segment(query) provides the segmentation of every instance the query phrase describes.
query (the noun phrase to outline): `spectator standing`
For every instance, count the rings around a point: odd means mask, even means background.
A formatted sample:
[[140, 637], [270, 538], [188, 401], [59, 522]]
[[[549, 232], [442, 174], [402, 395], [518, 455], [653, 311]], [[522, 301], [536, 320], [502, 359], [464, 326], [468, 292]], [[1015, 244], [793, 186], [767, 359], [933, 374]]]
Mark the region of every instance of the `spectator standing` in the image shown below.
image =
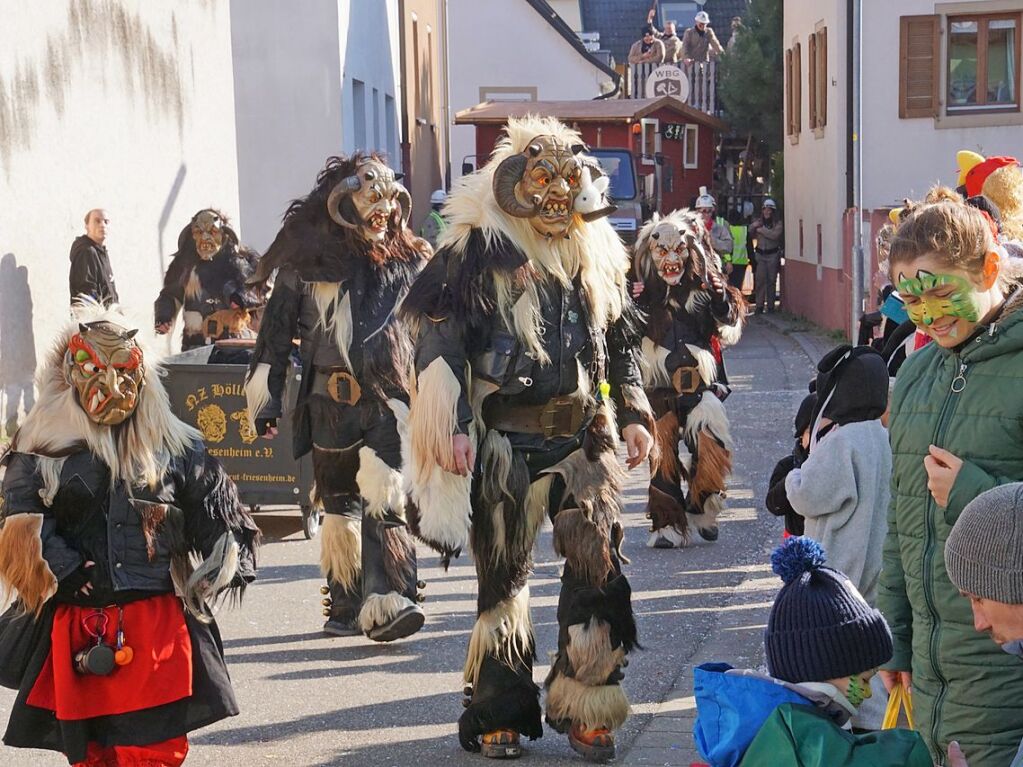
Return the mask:
[[739, 209], [734, 209], [728, 217], [728, 221], [733, 243], [731, 255], [729, 261], [731, 269], [728, 274], [729, 283], [742, 292], [747, 271], [750, 264], [749, 251], [749, 228], [747, 224], [748, 219], [744, 219]]
[[804, 534], [805, 521], [792, 506], [788, 498], [785, 483], [787, 476], [793, 469], [801, 467], [808, 457], [809, 451], [811, 419], [817, 402], [816, 392], [807, 395], [799, 405], [794, 421], [794, 430], [795, 444], [792, 452], [780, 459], [773, 470], [768, 484], [769, 489], [765, 502], [766, 509], [774, 515], [784, 517], [785, 532], [787, 536], [800, 536]]
[[[887, 408], [889, 379], [884, 359], [871, 347], [842, 345], [825, 355], [818, 365], [816, 384], [817, 399], [811, 418], [809, 454], [800, 467], [794, 467], [785, 478], [785, 492], [793, 510], [805, 520], [805, 534], [820, 543], [830, 555], [834, 567], [846, 574], [871, 607], [875, 605], [882, 562], [882, 549], [887, 526], [885, 517], [890, 500], [889, 485], [892, 468], [892, 456], [887, 432], [879, 420]], [[853, 719], [853, 727], [869, 730], [881, 729], [885, 704], [884, 685], [877, 679], [872, 698], [864, 704]]]
[[764, 311], [772, 314], [775, 309], [777, 279], [780, 261], [783, 251], [783, 225], [781, 219], [777, 214], [777, 205], [771, 197], [764, 201], [760, 218], [754, 221], [750, 228], [750, 235], [755, 241], [755, 314]]
[[[898, 680], [912, 689], [916, 724], [937, 763], [943, 764], [950, 741], [960, 741], [972, 767], [1004, 767], [1011, 762], [1023, 737], [1023, 667], [971, 628], [970, 607], [950, 581], [943, 554], [950, 531], [968, 503], [986, 490], [1023, 479], [1023, 389], [1012, 384], [1023, 375], [1023, 291], [1017, 285], [1017, 267], [997, 248], [991, 220], [948, 190], [939, 190], [932, 202], [915, 207], [900, 224], [890, 246], [890, 277], [904, 300], [910, 319], [934, 340], [905, 360], [896, 380], [889, 423], [893, 460], [892, 498], [878, 601], [894, 633], [894, 655], [882, 673], [889, 690]], [[993, 556], [995, 541], [987, 538]]]
[[[952, 584], [970, 601], [975, 629], [986, 634], [1009, 655], [1023, 659], [1023, 523], [1023, 483], [1013, 483], [994, 488], [982, 494], [968, 504], [957, 520], [947, 540], [944, 552], [946, 568]], [[969, 767], [957, 744], [950, 744], [948, 767]], [[1023, 763], [1023, 743], [1020, 748], [1010, 767], [1020, 767]]]
[[447, 198], [447, 194], [444, 189], [437, 189], [430, 196], [431, 209], [420, 230], [420, 237], [427, 240], [436, 252], [438, 239], [447, 227], [447, 223], [441, 214], [441, 210]]
[[732, 51], [737, 43], [739, 36], [747, 30], [743, 24], [741, 16], [734, 16], [731, 20], [731, 33], [726, 47], [727, 51]]
[[733, 241], [731, 231], [725, 219], [721, 217], [715, 217], [716, 207], [716, 199], [708, 192], [706, 187], [701, 187], [695, 206], [703, 221], [704, 225], [710, 236], [712, 247], [723, 263], [723, 266], [727, 272], [733, 247]]
[[655, 37], [652, 26], [648, 26], [642, 29], [642, 38], [632, 45], [628, 57], [628, 63], [633, 64], [644, 64], [648, 63], [659, 64], [663, 62], [665, 57], [665, 48], [663, 43]]
[[694, 26], [685, 30], [682, 40], [682, 59], [687, 66], [693, 62], [701, 63], [710, 61], [712, 57], [720, 55], [724, 51], [714, 31], [709, 25], [709, 17], [706, 12], [702, 11], [696, 14]]
[[118, 303], [119, 300], [107, 250], [105, 246], [109, 221], [106, 211], [102, 209], [92, 209], [85, 215], [86, 233], [76, 238], [71, 246], [70, 255], [71, 264], [69, 277], [70, 297], [72, 303], [79, 297], [87, 297], [105, 306]]
[[665, 26], [664, 33], [659, 37], [665, 48], [664, 63], [675, 63], [682, 59], [682, 41], [677, 35], [676, 26], [674, 22], [668, 22]]

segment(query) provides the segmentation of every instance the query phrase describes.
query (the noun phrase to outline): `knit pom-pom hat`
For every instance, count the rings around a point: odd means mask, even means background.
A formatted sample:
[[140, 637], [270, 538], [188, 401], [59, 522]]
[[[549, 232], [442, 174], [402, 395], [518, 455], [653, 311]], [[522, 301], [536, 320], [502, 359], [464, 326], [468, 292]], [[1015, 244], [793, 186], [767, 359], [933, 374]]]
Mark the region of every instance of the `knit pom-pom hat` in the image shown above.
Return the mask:
[[792, 683], [825, 681], [853, 676], [880, 666], [892, 658], [893, 648], [891, 633], [881, 613], [869, 606], [844, 573], [825, 566], [825, 551], [814, 539], [794, 536], [773, 552], [771, 559], [773, 571], [783, 579], [784, 585], [775, 599], [765, 634], [765, 647], [769, 671], [772, 676]]

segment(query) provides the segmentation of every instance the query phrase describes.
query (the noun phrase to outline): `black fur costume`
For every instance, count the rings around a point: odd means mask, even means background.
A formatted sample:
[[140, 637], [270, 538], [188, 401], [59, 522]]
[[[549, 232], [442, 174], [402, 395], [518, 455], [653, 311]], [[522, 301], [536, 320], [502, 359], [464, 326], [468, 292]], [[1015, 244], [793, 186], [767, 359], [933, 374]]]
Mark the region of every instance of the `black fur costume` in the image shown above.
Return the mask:
[[265, 288], [246, 284], [255, 271], [259, 260], [258, 253], [240, 244], [237, 235], [222, 213], [208, 209], [223, 221], [223, 245], [212, 259], [204, 260], [198, 254], [192, 232], [192, 223], [202, 210], [179, 233], [178, 246], [165, 275], [163, 287], [154, 305], [155, 325], [173, 323], [179, 311], [183, 309], [182, 351], [206, 345], [220, 339], [254, 337], [248, 312], [262, 305], [265, 299]]
[[[638, 644], [628, 582], [622, 573], [620, 508], [623, 473], [615, 455], [617, 425], [652, 424], [635, 355], [638, 317], [624, 290], [625, 252], [607, 222], [576, 223], [569, 239], [552, 244], [560, 264], [580, 256], [580, 269], [564, 278], [542, 277], [534, 258], [544, 238], [500, 213], [490, 186], [495, 166], [534, 133], [561, 132], [569, 145], [573, 135], [552, 119], [509, 125], [510, 136], [484, 170], [464, 180], [444, 212], [451, 222], [444, 244], [416, 281], [401, 309], [415, 336], [416, 389], [409, 425], [410, 523], [416, 535], [449, 558], [471, 544], [478, 577], [478, 618], [470, 640], [465, 669], [466, 709], [459, 721], [459, 742], [468, 751], [480, 751], [480, 735], [507, 728], [533, 739], [542, 736], [539, 690], [531, 675], [536, 646], [527, 603], [533, 543], [545, 516], [553, 520], [555, 550], [566, 558], [558, 607], [559, 651], [547, 681], [547, 722], [557, 729], [619, 727], [629, 712], [620, 683], [625, 655]], [[452, 434], [467, 434], [479, 448], [471, 478], [444, 471], [435, 457], [451, 450]], [[506, 310], [531, 291], [535, 287], [538, 347], [531, 347]], [[622, 311], [615, 317], [596, 316], [594, 288], [620, 295]], [[548, 431], [516, 425], [515, 419], [552, 405]], [[607, 282], [585, 281], [586, 267], [603, 264]]]
[[[429, 254], [429, 246], [409, 233], [399, 215], [392, 219], [384, 242], [375, 245], [331, 219], [327, 206], [328, 194], [366, 158], [330, 157], [309, 196], [291, 203], [282, 228], [261, 263], [255, 281], [264, 280], [275, 269], [279, 269], [259, 333], [247, 386], [251, 414], [262, 432], [268, 422], [283, 415], [284, 388], [291, 363], [292, 339], [300, 336], [301, 382], [294, 414], [294, 456], [298, 458], [312, 451], [316, 483], [314, 501], [327, 512], [321, 539], [321, 566], [329, 587], [327, 632], [341, 634], [362, 631], [370, 635], [414, 604], [417, 586], [415, 548], [405, 526], [398, 424], [407, 414], [411, 345], [396, 323], [394, 310]], [[332, 396], [331, 380], [340, 380], [341, 391], [334, 388]]]

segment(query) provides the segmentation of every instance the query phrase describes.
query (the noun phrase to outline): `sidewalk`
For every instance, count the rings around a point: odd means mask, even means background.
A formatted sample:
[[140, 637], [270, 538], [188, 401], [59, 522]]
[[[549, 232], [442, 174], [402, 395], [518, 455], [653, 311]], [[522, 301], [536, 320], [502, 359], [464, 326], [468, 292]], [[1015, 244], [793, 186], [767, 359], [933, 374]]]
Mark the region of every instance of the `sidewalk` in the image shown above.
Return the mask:
[[[770, 518], [762, 505], [768, 461], [773, 466], [773, 450], [782, 451], [791, 445], [790, 412], [780, 412], [788, 402], [798, 403], [819, 359], [841, 341], [805, 321], [780, 314], [752, 316], [741, 344], [725, 353], [730, 376], [740, 382], [728, 404], [737, 446], [733, 486], [741, 484], [752, 489], [751, 498], [739, 502], [737, 493], [730, 492], [729, 513], [746, 511], [762, 518]], [[692, 736], [697, 711], [693, 694], [693, 669], [703, 663], [725, 661], [738, 668], [764, 666], [763, 635], [773, 598], [782, 583], [770, 570], [769, 551], [780, 542], [782, 525], [767, 524], [758, 557], [753, 562], [735, 563], [733, 572], [741, 572], [743, 580], [722, 599], [713, 627], [680, 671], [668, 696], [645, 712], [653, 715], [617, 761], [628, 766], [688, 767], [704, 763]], [[785, 364], [788, 371], [782, 382], [767, 374], [769, 364], [763, 355], [800, 358], [798, 367], [794, 360]], [[734, 509], [741, 502], [753, 508]], [[775, 404], [771, 397], [785, 394]], [[753, 378], [741, 374], [748, 371]]]

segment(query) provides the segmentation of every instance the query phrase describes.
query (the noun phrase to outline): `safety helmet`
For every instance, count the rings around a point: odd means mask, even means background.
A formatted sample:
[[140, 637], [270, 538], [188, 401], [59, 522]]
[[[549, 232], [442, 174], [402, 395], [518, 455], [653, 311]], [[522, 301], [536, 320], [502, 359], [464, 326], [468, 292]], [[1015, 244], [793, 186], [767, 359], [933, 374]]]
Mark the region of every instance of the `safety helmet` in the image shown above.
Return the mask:
[[699, 190], [700, 192], [695, 204], [696, 210], [705, 209], [712, 209], [716, 208], [716, 199], [710, 194], [705, 186], [701, 186]]
[[447, 195], [444, 189], [437, 189], [432, 193], [430, 197], [430, 201], [431, 205], [442, 204], [446, 201]]
[[705, 11], [701, 11], [696, 14], [695, 19], [695, 23], [702, 24], [709, 24], [710, 20], [709, 15]]
[[772, 198], [766, 198], [763, 203], [762, 207], [766, 208], [777, 209], [777, 205]]

